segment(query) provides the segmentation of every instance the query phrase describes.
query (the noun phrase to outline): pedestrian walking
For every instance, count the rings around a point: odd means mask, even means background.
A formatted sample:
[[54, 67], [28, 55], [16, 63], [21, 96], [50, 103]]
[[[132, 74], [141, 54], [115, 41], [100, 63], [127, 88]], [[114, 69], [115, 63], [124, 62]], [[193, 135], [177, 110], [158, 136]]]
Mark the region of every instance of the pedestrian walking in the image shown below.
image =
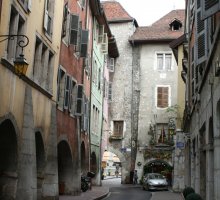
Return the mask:
[[134, 170], [133, 180], [133, 184], [137, 184], [138, 177], [137, 172], [137, 170]]

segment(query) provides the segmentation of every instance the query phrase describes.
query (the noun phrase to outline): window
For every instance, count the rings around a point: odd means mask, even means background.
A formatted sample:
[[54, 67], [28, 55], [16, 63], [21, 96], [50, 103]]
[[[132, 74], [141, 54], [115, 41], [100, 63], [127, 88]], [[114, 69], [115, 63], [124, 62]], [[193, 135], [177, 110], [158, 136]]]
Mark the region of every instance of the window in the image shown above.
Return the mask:
[[[24, 34], [24, 30], [25, 22], [24, 20], [14, 7], [11, 7], [10, 23], [9, 26], [9, 34], [11, 35]], [[7, 51], [7, 59], [13, 61], [15, 57], [19, 56], [21, 53], [22, 48], [17, 45], [17, 42], [24, 38], [15, 37], [14, 39], [10, 39], [8, 40]]]
[[64, 102], [64, 98], [65, 82], [65, 73], [64, 69], [60, 66], [58, 69], [57, 85], [57, 103], [59, 108], [62, 109], [63, 109]]
[[123, 121], [114, 121], [113, 124], [114, 128], [113, 126], [113, 135], [116, 136], [123, 136]]
[[171, 70], [172, 60], [172, 54], [170, 53], [157, 53], [157, 70]]
[[70, 17], [70, 44], [77, 45], [78, 38], [79, 26], [80, 25], [79, 22], [79, 16], [77, 15], [71, 14]]
[[51, 37], [52, 35], [53, 20], [54, 14], [54, 2], [56, 1], [52, 0], [47, 0], [45, 1], [44, 16], [44, 29], [47, 34], [47, 35]]
[[75, 115], [82, 115], [83, 113], [83, 106], [84, 94], [83, 85], [80, 85], [80, 83], [77, 87], [77, 95], [76, 104], [76, 108]]
[[31, 2], [32, 4], [31, 0], [18, 0], [18, 1], [22, 7], [23, 7], [25, 11], [31, 11]]
[[76, 107], [77, 91], [77, 86], [76, 81], [73, 80], [73, 78], [71, 78], [70, 86], [69, 101], [69, 111], [71, 116], [73, 116], [75, 113]]
[[113, 58], [109, 58], [108, 61], [108, 68], [110, 72], [114, 72], [115, 63], [115, 59]]
[[112, 82], [109, 82], [108, 87], [108, 100], [111, 101], [112, 101]]
[[169, 105], [169, 87], [159, 86], [161, 87], [157, 87], [157, 108], [167, 108]]
[[48, 47], [45, 43], [43, 43], [38, 37], [36, 38], [35, 49], [34, 62], [33, 73], [33, 77], [34, 81], [38, 84], [43, 88], [50, 92], [52, 91], [53, 73], [54, 58], [54, 54]]

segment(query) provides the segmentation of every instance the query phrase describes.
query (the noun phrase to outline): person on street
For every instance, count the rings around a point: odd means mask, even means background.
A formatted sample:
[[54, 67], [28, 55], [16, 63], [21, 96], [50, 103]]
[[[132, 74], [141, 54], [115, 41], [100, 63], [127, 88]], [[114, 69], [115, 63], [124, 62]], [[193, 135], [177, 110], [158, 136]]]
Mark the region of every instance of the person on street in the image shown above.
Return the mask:
[[133, 184], [137, 184], [138, 177], [137, 172], [137, 170], [134, 170], [133, 183]]

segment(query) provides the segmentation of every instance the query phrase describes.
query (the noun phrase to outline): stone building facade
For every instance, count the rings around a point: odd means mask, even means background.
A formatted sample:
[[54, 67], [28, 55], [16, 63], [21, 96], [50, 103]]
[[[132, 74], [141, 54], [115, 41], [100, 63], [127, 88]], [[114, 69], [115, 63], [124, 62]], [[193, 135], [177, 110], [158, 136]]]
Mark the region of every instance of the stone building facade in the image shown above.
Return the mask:
[[219, 11], [220, 5], [219, 1], [213, 1], [207, 0], [203, 1], [197, 0], [199, 1], [186, 1], [186, 27], [185, 32], [187, 40], [185, 48], [185, 57], [186, 89], [186, 105], [184, 119], [184, 130], [187, 141], [185, 152], [186, 159], [185, 166], [185, 185], [188, 185], [194, 188], [196, 192], [200, 194], [204, 200], [216, 200], [220, 198], [220, 182], [220, 163], [219, 154], [220, 150], [219, 117], [219, 101], [220, 97], [219, 88], [219, 60], [220, 50], [219, 35], [220, 13]]
[[122, 169], [122, 183], [130, 183], [130, 172], [134, 169], [136, 153], [135, 152], [136, 147], [132, 148], [131, 143], [131, 139], [133, 135], [135, 144], [136, 142], [136, 135], [134, 132], [134, 123], [133, 119], [134, 115], [132, 107], [132, 103], [134, 99], [132, 90], [133, 74], [132, 65], [133, 67], [133, 60], [132, 53], [133, 55], [132, 45], [128, 43], [128, 38], [133, 34], [135, 30], [138, 25], [135, 19], [132, 18], [122, 7], [119, 2], [113, 1], [103, 1], [102, 4], [111, 30], [116, 39], [119, 52], [120, 56], [116, 59], [115, 58], [114, 70], [109, 77], [111, 92], [109, 98], [109, 126], [108, 130], [109, 138], [109, 143], [107, 147], [107, 150], [117, 155], [121, 161]]
[[[104, 1], [103, 4], [111, 30], [117, 39], [120, 53], [120, 57], [116, 61], [114, 73], [110, 76], [113, 80], [112, 95], [112, 101], [109, 114], [112, 125], [110, 128], [111, 132], [108, 150], [118, 155], [122, 163], [122, 182], [126, 183], [132, 180], [132, 171], [137, 168], [139, 179], [146, 173], [143, 168], [148, 168], [151, 172], [159, 170], [172, 179], [173, 173], [175, 151], [172, 150], [175, 143], [176, 131], [182, 127], [179, 122], [183, 108], [182, 102], [178, 100], [178, 92], [179, 70], [173, 53], [169, 43], [181, 36], [184, 29], [184, 10], [175, 10], [169, 13], [160, 19], [151, 26], [147, 27], [138, 27], [137, 22], [128, 15], [118, 2], [114, 1]], [[121, 126], [122, 134], [118, 134], [116, 129]], [[167, 98], [166, 105], [160, 105], [165, 98]], [[182, 174], [181, 179], [184, 179]]]

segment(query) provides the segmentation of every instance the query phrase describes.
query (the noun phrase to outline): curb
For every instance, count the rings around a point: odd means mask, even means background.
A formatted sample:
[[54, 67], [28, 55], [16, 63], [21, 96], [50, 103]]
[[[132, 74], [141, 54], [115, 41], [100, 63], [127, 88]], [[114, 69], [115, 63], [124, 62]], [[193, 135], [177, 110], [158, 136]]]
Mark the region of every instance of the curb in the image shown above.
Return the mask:
[[107, 193], [93, 199], [94, 200], [100, 200], [108, 196], [109, 192], [107, 192]]

